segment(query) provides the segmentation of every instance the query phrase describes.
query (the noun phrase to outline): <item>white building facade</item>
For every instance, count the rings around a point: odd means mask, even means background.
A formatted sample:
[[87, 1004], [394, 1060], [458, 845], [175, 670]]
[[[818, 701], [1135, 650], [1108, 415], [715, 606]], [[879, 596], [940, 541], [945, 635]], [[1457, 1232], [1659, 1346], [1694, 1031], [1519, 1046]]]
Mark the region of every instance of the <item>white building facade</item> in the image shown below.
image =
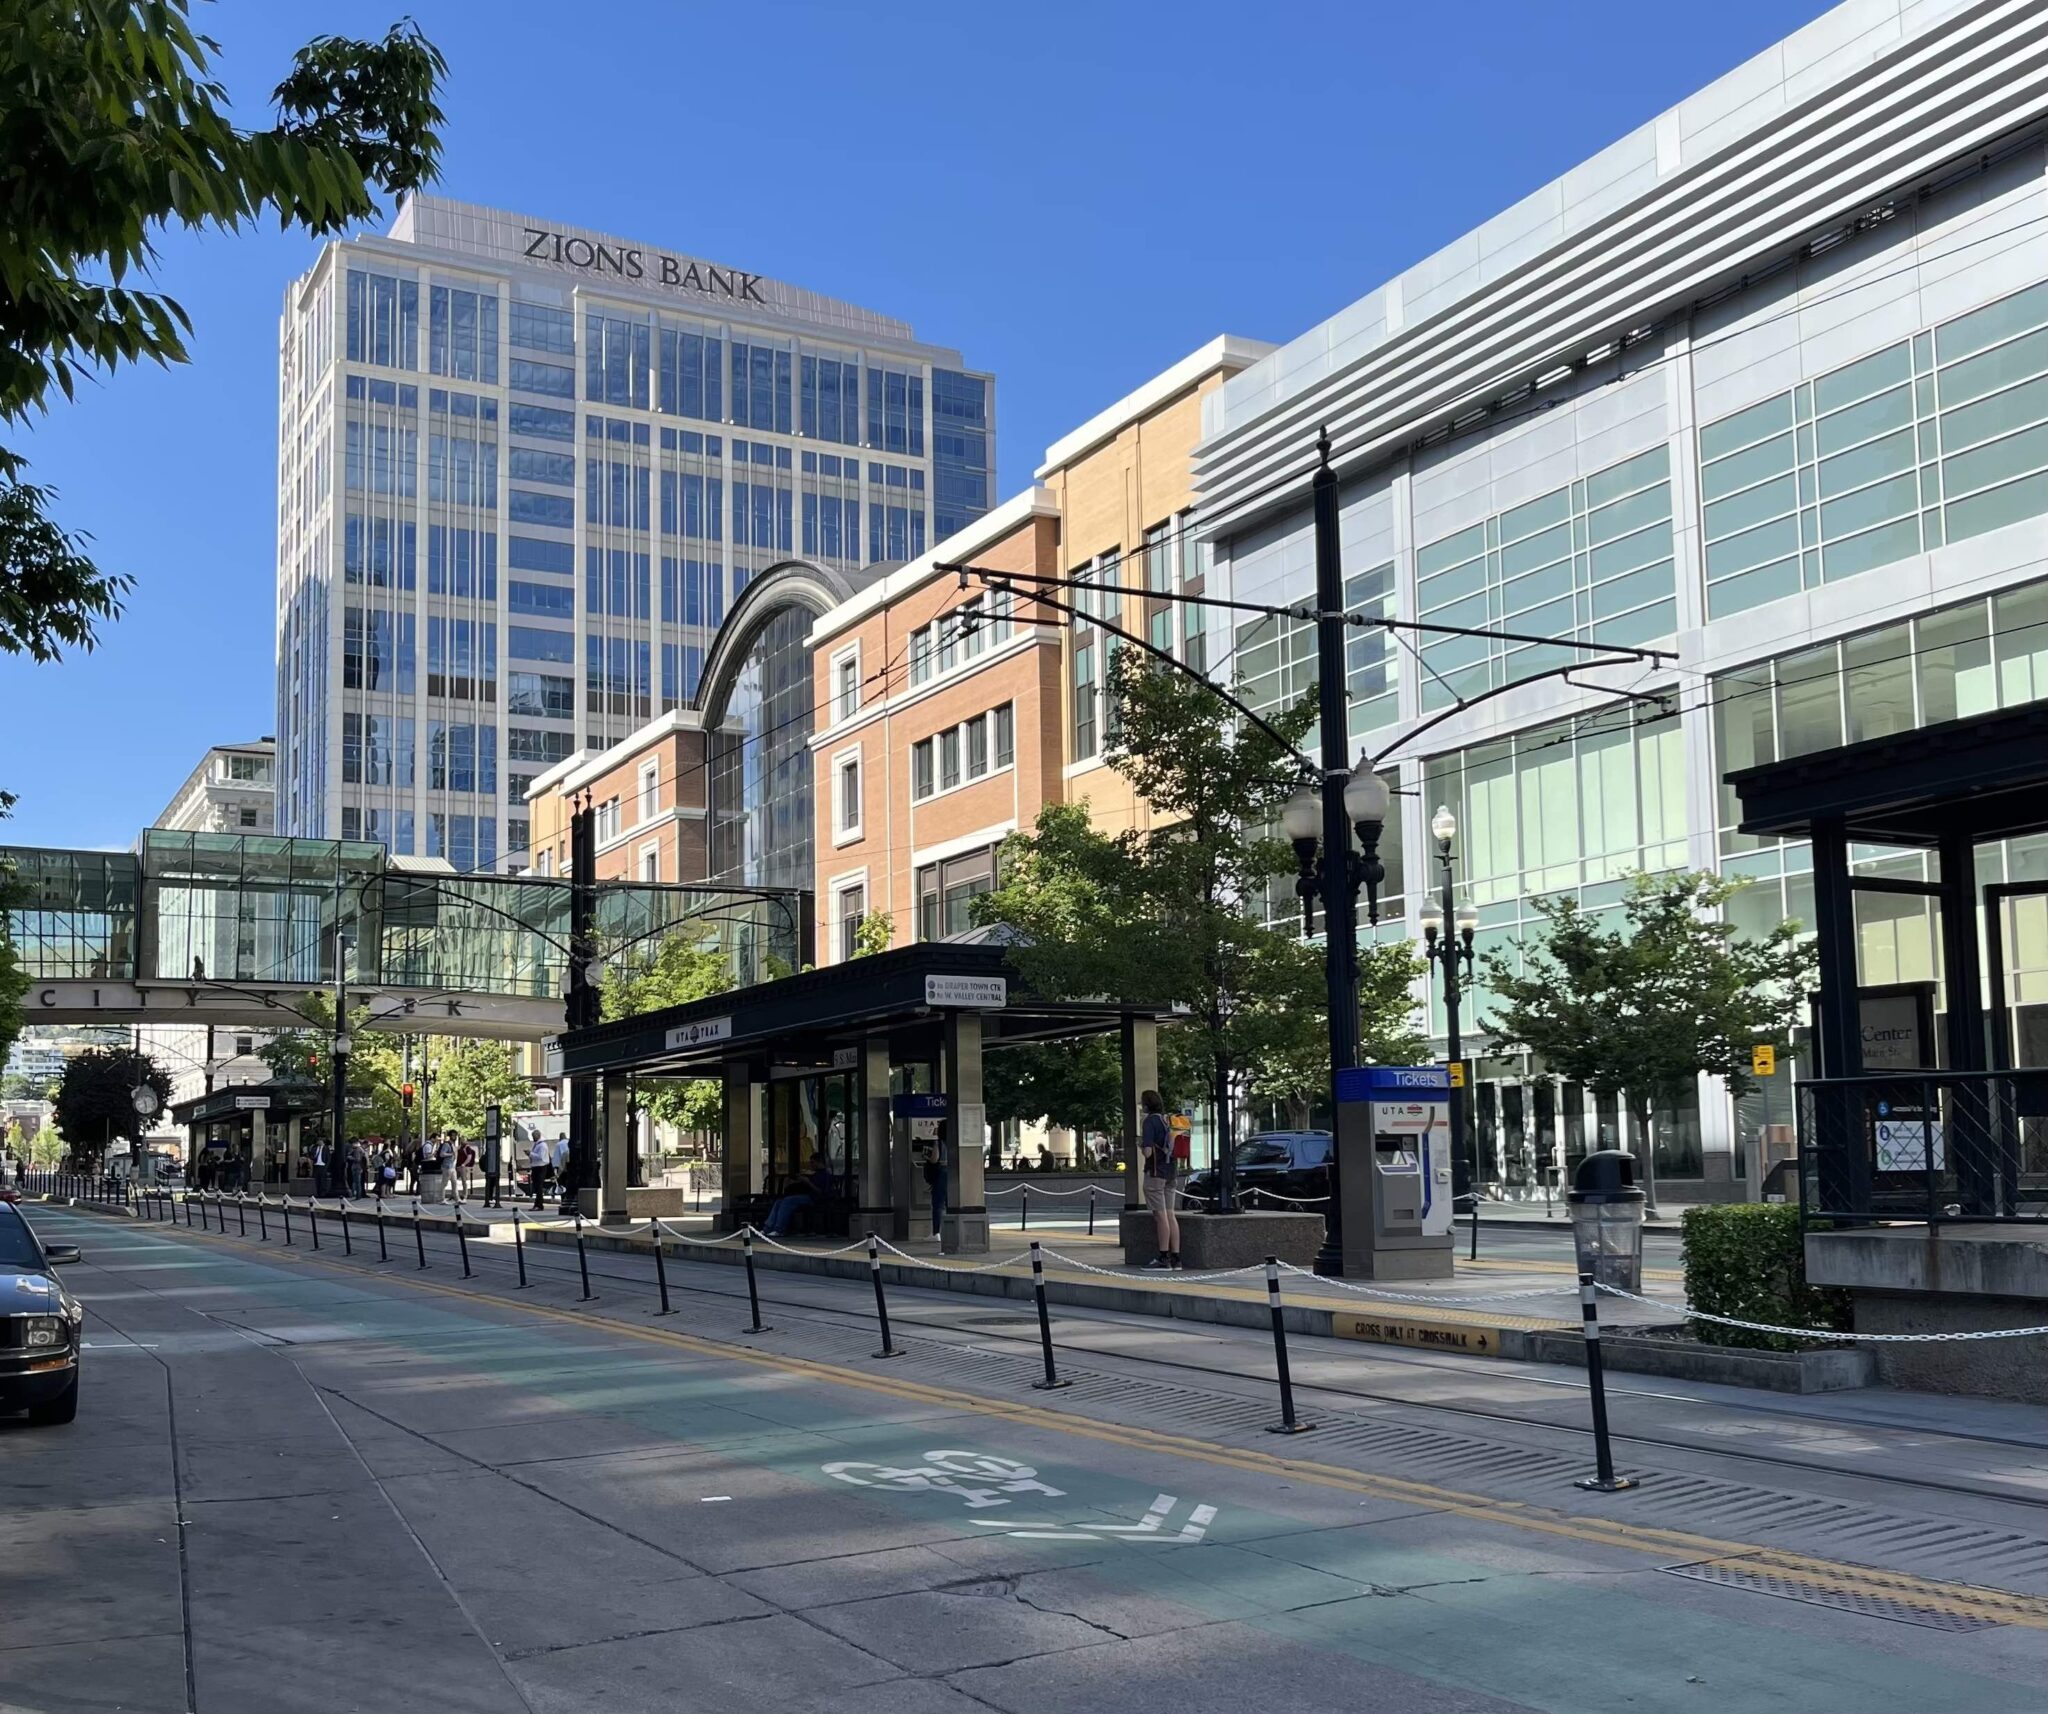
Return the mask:
[[524, 792], [534, 777], [578, 750], [600, 750], [695, 696], [712, 637], [751, 579], [792, 558], [846, 571], [910, 558], [988, 509], [993, 470], [993, 383], [950, 350], [917, 342], [909, 325], [757, 274], [554, 222], [417, 195], [404, 204], [389, 235], [335, 242], [287, 292], [279, 336], [278, 830], [289, 835], [378, 840], [395, 854], [444, 858], [459, 870], [517, 867], [529, 841]]
[[[1479, 947], [1514, 952], [1537, 897], [1569, 891], [1595, 911], [1617, 904], [1628, 871], [1710, 867], [1754, 880], [1730, 912], [1746, 931], [1814, 914], [1807, 848], [1741, 836], [1726, 771], [2048, 696], [2048, 11], [2033, 0], [1850, 0], [1234, 379], [1209, 403], [1196, 478], [1218, 580], [1236, 599], [1299, 603], [1315, 589], [1306, 482], [1325, 425], [1340, 478], [1347, 609], [1391, 618], [1669, 651], [1675, 658], [1537, 677], [1585, 655], [1553, 644], [1361, 631], [1348, 664], [1352, 734], [1402, 789], [1382, 848], [1391, 868], [1384, 935], [1413, 935], [1419, 894], [1440, 873], [1425, 824], [1439, 802], [1458, 814], [1457, 891], [1479, 909]], [[1466, 1011], [1481, 1182], [1498, 1196], [1530, 1195], [1539, 1170], [1620, 1138], [1618, 1104], [1487, 1049]], [[1754, 1195], [1760, 1128], [1791, 1120], [1789, 1069], [1738, 1105], [1713, 1079], [1656, 1126], [1659, 1180], [1676, 1195]], [[1861, 983], [1941, 983], [1932, 900], [1857, 893]], [[1266, 703], [1292, 701], [1315, 674], [1284, 622], [1253, 620], [1209, 641]], [[2012, 901], [2009, 982], [2026, 1063], [2030, 1008], [2048, 1006], [2048, 917], [2039, 898]], [[2048, 876], [2048, 844], [2011, 841], [1983, 880]], [[1931, 880], [1931, 856], [1870, 852], [1859, 875]]]
[[156, 828], [199, 832], [272, 834], [275, 830], [275, 740], [268, 736], [254, 742], [213, 746], [152, 824]]

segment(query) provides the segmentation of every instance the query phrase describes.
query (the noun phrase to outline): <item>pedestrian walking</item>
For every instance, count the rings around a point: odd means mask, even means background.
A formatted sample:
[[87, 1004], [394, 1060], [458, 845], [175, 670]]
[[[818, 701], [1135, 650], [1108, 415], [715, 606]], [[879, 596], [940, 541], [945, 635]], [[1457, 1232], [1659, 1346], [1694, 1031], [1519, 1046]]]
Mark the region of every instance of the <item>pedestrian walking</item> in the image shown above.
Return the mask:
[[1164, 1114], [1162, 1097], [1155, 1089], [1141, 1092], [1142, 1121], [1140, 1138], [1145, 1206], [1154, 1214], [1158, 1254], [1146, 1267], [1155, 1271], [1181, 1268], [1178, 1221], [1173, 1207], [1175, 1162], [1171, 1133]]
[[[470, 1194], [477, 1158], [477, 1150], [467, 1139], [458, 1139], [455, 1148], [454, 1167], [457, 1198], [467, 1198]], [[450, 1132], [452, 1138], [456, 1133]]]
[[362, 1139], [351, 1139], [347, 1153], [346, 1172], [346, 1196], [351, 1200], [359, 1200], [363, 1195], [369, 1153]]

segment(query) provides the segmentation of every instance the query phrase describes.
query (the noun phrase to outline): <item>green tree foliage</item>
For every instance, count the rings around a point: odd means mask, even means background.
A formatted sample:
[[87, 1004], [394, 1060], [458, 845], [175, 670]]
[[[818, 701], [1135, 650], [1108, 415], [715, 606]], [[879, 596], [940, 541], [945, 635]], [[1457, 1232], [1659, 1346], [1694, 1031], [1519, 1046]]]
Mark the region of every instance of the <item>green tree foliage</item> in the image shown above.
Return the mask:
[[[417, 1138], [417, 1113], [408, 1121], [401, 1094], [404, 1075], [402, 1050], [397, 1038], [368, 1028], [369, 1007], [351, 1007], [349, 1025], [348, 1095], [350, 1099], [346, 1128], [349, 1137], [378, 1137], [395, 1140], [402, 1134]], [[297, 1010], [305, 1026], [277, 1033], [260, 1051], [274, 1081], [331, 1089], [334, 1005], [331, 994], [314, 990], [299, 1001]]]
[[[639, 1015], [698, 1000], [727, 990], [733, 985], [729, 962], [720, 950], [695, 944], [682, 935], [672, 935], [654, 947], [609, 960], [600, 984], [602, 1017], [607, 1020]], [[692, 1131], [723, 1132], [722, 1088], [717, 1080], [699, 1078], [640, 1084], [637, 1105], [653, 1119]]]
[[[1702, 872], [1635, 874], [1621, 904], [1621, 921], [1610, 926], [1565, 894], [1532, 901], [1545, 925], [1523, 939], [1521, 969], [1503, 952], [1485, 955], [1486, 983], [1498, 1003], [1484, 1023], [1498, 1051], [1529, 1050], [1552, 1074], [1625, 1099], [1640, 1136], [1649, 1140], [1654, 1109], [1679, 1103], [1702, 1072], [1722, 1076], [1738, 1098], [1754, 1087], [1749, 1071], [1753, 1046], [1766, 1042], [1784, 1053], [1816, 969], [1814, 949], [1793, 920], [1782, 921], [1760, 940], [1746, 940], [1721, 915], [1721, 906], [1750, 883]], [[1649, 1198], [1655, 1203], [1654, 1171], [1648, 1171]]]
[[124, 1048], [95, 1048], [75, 1055], [67, 1062], [54, 1104], [53, 1119], [80, 1158], [99, 1159], [107, 1145], [116, 1137], [139, 1143], [148, 1126], [135, 1110], [133, 1090], [146, 1083], [156, 1094], [160, 1108], [170, 1100], [171, 1079], [149, 1055]]
[[[323, 36], [301, 49], [273, 96], [278, 123], [262, 131], [238, 128], [224, 111], [229, 97], [208, 71], [219, 45], [192, 30], [187, 0], [12, 0], [0, 36], [0, 422], [19, 424], [86, 379], [130, 362], [185, 363], [190, 319], [174, 298], [127, 283], [149, 269], [166, 226], [237, 228], [266, 214], [314, 235], [335, 232], [378, 213], [378, 194], [401, 194], [433, 180], [440, 157], [442, 55], [407, 22], [375, 42]], [[94, 644], [97, 624], [116, 615], [131, 579], [95, 566], [82, 540], [49, 517], [50, 491], [24, 481], [25, 460], [0, 446], [0, 648], [44, 662]]]
[[893, 921], [887, 913], [880, 911], [870, 911], [861, 918], [855, 928], [853, 956], [857, 958], [871, 955], [888, 950], [893, 938]]
[[501, 1108], [508, 1127], [511, 1113], [533, 1107], [532, 1086], [515, 1071], [512, 1048], [502, 1042], [466, 1038], [446, 1044], [434, 1063], [431, 1120], [436, 1132], [452, 1128], [465, 1138], [478, 1141], [483, 1137], [485, 1107], [495, 1103]]
[[[4, 1062], [26, 1024], [23, 1002], [30, 983], [30, 976], [13, 942], [10, 913], [25, 891], [11, 863], [0, 862], [0, 1064]], [[17, 1074], [7, 1079], [9, 1095], [19, 1098], [29, 1095], [25, 1077]], [[0, 818], [5, 818], [11, 799], [0, 793]]]
[[[1236, 1094], [1300, 1104], [1327, 1087], [1327, 1004], [1322, 951], [1288, 927], [1266, 927], [1253, 910], [1270, 882], [1294, 869], [1290, 848], [1268, 833], [1297, 780], [1295, 760], [1275, 737], [1247, 724], [1206, 684], [1125, 649], [1111, 663], [1106, 684], [1114, 709], [1105, 757], [1153, 809], [1153, 827], [1109, 833], [1095, 830], [1084, 805], [1049, 805], [1030, 832], [1007, 841], [1002, 885], [977, 902], [977, 921], [1003, 923], [1018, 933], [1013, 958], [1027, 981], [1045, 993], [1187, 1004], [1188, 1019], [1161, 1034], [1161, 1091], [1179, 1103], [1213, 1099], [1220, 1082]], [[989, 1059], [1019, 1061], [994, 1073], [1007, 1112], [991, 1099], [992, 1117], [1090, 1116], [1085, 1128], [1114, 1129], [1120, 1124], [1121, 1085], [1108, 1086], [1101, 1061], [1115, 1065], [1115, 1048], [1106, 1043], [1094, 1052], [1025, 1048]], [[1374, 1053], [1407, 1059], [1419, 1051], [1410, 986], [1421, 965], [1403, 945], [1362, 949], [1361, 1034]], [[1314, 723], [1313, 700], [1306, 700], [1272, 721], [1281, 739], [1295, 744]]]

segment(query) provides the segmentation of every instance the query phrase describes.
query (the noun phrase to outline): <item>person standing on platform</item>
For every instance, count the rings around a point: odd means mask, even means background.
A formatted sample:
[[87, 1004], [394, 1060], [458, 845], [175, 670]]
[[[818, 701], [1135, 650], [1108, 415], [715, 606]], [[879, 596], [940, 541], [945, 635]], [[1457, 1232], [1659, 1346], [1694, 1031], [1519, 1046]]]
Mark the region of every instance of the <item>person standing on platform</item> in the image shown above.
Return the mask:
[[1145, 1090], [1140, 1097], [1143, 1116], [1140, 1139], [1145, 1204], [1154, 1215], [1158, 1255], [1146, 1267], [1152, 1270], [1169, 1270], [1181, 1268], [1178, 1222], [1173, 1208], [1175, 1161], [1171, 1134], [1164, 1113], [1162, 1097], [1156, 1090]]

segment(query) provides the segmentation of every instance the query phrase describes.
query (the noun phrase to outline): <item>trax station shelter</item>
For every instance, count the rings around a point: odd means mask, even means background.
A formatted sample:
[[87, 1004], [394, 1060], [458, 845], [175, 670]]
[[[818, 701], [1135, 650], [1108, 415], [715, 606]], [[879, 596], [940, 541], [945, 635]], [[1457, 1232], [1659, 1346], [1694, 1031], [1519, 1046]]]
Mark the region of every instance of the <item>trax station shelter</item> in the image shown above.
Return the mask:
[[235, 1158], [247, 1163], [250, 1186], [285, 1185], [295, 1189], [305, 1175], [297, 1170], [297, 1163], [309, 1150], [302, 1131], [309, 1119], [318, 1124], [328, 1112], [329, 1096], [325, 1085], [309, 1082], [288, 1083], [273, 1081], [259, 1084], [231, 1085], [171, 1106], [171, 1121], [187, 1133], [186, 1163], [195, 1170], [203, 1156], [210, 1153], [217, 1167]]
[[[1811, 1015], [1821, 1074], [1798, 1084], [1802, 1202], [1809, 1220], [2048, 1221], [2048, 1015], [2043, 928], [2048, 889], [2038, 836], [2048, 833], [2048, 705], [2035, 703], [1903, 731], [1730, 773], [1745, 835], [1811, 842], [1820, 977]], [[1904, 910], [1932, 915], [1937, 981], [1864, 984], [1858, 963], [1876, 926]]]
[[[936, 1149], [945, 1161], [947, 1192], [941, 1240], [948, 1253], [988, 1249], [983, 1169], [990, 1135], [984, 1098], [984, 1057], [1024, 1044], [1068, 1042], [1113, 1032], [1121, 1045], [1127, 1200], [1135, 1195], [1138, 1092], [1158, 1085], [1157, 1025], [1173, 1011], [1106, 1000], [1052, 1001], [1029, 993], [1000, 945], [941, 941], [920, 943], [564, 1035], [558, 1044], [563, 1075], [601, 1079], [599, 1148], [606, 1186], [626, 1184], [630, 1098], [637, 1081], [713, 1077], [723, 1085], [725, 1143], [723, 1221], [726, 1230], [762, 1221], [778, 1194], [824, 1159], [826, 1191], [794, 1230], [900, 1239], [930, 1231], [930, 1190], [922, 1167]], [[606, 1199], [605, 1218], [624, 1219], [627, 1209]]]

